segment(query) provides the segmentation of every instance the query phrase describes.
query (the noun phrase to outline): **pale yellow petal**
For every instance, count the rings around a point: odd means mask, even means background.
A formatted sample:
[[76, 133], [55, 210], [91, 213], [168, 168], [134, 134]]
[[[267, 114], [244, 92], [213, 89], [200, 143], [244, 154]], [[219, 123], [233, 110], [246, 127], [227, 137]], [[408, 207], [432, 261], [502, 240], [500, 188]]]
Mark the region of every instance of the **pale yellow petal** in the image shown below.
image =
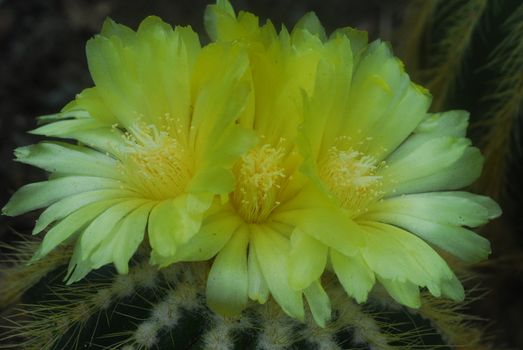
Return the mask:
[[231, 237], [243, 223], [237, 215], [229, 209], [207, 217], [203, 221], [199, 232], [196, 234], [185, 243], [180, 245], [175, 254], [173, 262], [180, 261], [197, 261], [208, 260], [217, 254], [223, 247]]
[[417, 285], [407, 281], [398, 281], [390, 279], [380, 278], [378, 275], [379, 282], [384, 286], [387, 291], [392, 297], [396, 301], [401, 304], [407, 306], [411, 308], [419, 308], [421, 304], [419, 289]]
[[304, 294], [311, 310], [314, 319], [317, 324], [321, 327], [325, 327], [327, 322], [331, 319], [331, 307], [330, 300], [327, 294], [321, 285], [320, 281], [314, 281], [311, 285], [304, 290]]
[[228, 316], [237, 315], [246, 307], [248, 298], [248, 280], [247, 257], [247, 249], [249, 237], [248, 227], [244, 226], [236, 231], [229, 241], [217, 256], [214, 261], [207, 280], [206, 296], [207, 302], [211, 309], [223, 315]]
[[87, 176], [67, 176], [46, 181], [29, 184], [22, 187], [15, 192], [9, 201], [2, 210], [3, 215], [14, 216], [40, 208], [46, 207], [63, 198], [79, 193], [102, 189], [117, 189], [121, 187], [121, 182], [116, 180], [99, 177]]
[[348, 295], [354, 298], [359, 303], [366, 302], [368, 295], [375, 283], [375, 279], [374, 272], [369, 268], [367, 264], [359, 254], [350, 257], [339, 253], [334, 249], [330, 249], [330, 257], [334, 271]]
[[290, 244], [286, 239], [276, 232], [266, 227], [262, 226], [252, 225], [252, 241], [260, 267], [266, 282], [272, 295], [276, 301], [288, 315], [303, 321], [304, 317], [303, 300], [300, 292], [293, 290], [289, 283], [288, 257], [290, 250]]
[[256, 252], [254, 248], [252, 242], [249, 246], [248, 267], [249, 280], [248, 291], [249, 298], [262, 304], [263, 304], [268, 300], [269, 296], [269, 288], [260, 268], [260, 265], [256, 256]]
[[144, 237], [149, 213], [154, 204], [152, 203], [146, 203], [133, 211], [121, 220], [118, 223], [114, 228], [104, 239], [93, 252], [89, 258], [92, 268], [95, 269], [107, 264], [113, 262], [119, 274], [124, 274], [128, 273], [128, 262], [135, 253], [139, 246], [142, 242]]
[[308, 287], [314, 281], [318, 280], [321, 276], [325, 268], [327, 260], [327, 246], [298, 229], [291, 234], [291, 249], [289, 259], [290, 285], [296, 290], [302, 290]]
[[36, 260], [46, 255], [52, 250], [75, 234], [85, 225], [91, 221], [104, 211], [122, 200], [120, 199], [112, 199], [90, 204], [79, 209], [66, 217], [47, 232], [42, 243], [35, 254], [32, 260]]
[[123, 200], [119, 203], [107, 208], [102, 214], [92, 221], [82, 233], [80, 240], [81, 256], [82, 260], [86, 260], [97, 246], [111, 233], [120, 220], [121, 220], [132, 211], [140, 206], [149, 202], [148, 200], [140, 199], [131, 199], [127, 200]]

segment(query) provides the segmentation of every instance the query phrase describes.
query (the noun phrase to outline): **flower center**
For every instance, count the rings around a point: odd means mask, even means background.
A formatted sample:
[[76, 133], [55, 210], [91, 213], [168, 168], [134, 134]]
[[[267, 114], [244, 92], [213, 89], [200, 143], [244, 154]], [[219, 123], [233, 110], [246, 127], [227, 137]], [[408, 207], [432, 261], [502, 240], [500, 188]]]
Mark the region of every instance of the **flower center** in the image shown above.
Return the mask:
[[183, 192], [191, 177], [191, 169], [190, 156], [186, 148], [174, 137], [167, 131], [160, 131], [153, 125], [142, 125], [131, 128], [125, 135], [126, 141], [126, 146], [124, 150], [124, 156], [121, 162], [121, 167], [126, 177], [128, 186], [150, 199], [159, 200], [176, 197]]
[[379, 199], [383, 193], [381, 190], [382, 181], [382, 177], [375, 175], [378, 169], [384, 165], [384, 163], [379, 164], [375, 159], [351, 148], [343, 149], [334, 146], [329, 149], [327, 156], [319, 165], [319, 170], [320, 176], [324, 181], [331, 192], [338, 198], [341, 203], [342, 207], [348, 210], [352, 217], [359, 215], [366, 211], [369, 205]]
[[234, 191], [231, 195], [232, 202], [236, 210], [244, 219], [247, 223], [257, 223], [262, 222], [268, 217], [272, 210], [280, 204], [277, 200], [278, 193], [286, 179], [285, 169], [281, 165], [285, 153], [282, 147], [275, 148], [269, 144], [265, 144], [252, 150], [242, 158], [240, 162], [233, 168], [236, 176], [236, 187]]

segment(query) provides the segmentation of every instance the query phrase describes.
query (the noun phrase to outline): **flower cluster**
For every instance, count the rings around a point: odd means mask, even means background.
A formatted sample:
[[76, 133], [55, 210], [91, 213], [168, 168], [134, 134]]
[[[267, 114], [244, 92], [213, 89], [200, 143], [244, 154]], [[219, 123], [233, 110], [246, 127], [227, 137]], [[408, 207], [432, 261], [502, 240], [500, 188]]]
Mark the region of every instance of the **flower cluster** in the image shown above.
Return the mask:
[[207, 283], [207, 302], [212, 309], [228, 316], [243, 311], [250, 299], [264, 304], [271, 295], [287, 314], [298, 319], [304, 318], [304, 296], [317, 323], [323, 326], [330, 317], [330, 300], [321, 283], [325, 271], [333, 271], [349, 296], [363, 303], [377, 281], [398, 303], [418, 308], [420, 288], [426, 288], [434, 295], [460, 300], [465, 296], [459, 281], [434, 246], [470, 263], [485, 259], [490, 252], [489, 241], [469, 230], [501, 214], [498, 205], [489, 198], [456, 190], [473, 182], [481, 172], [482, 157], [465, 136], [468, 114], [460, 110], [429, 115], [430, 93], [412, 83], [388, 45], [378, 40], [369, 44], [365, 32], [343, 27], [328, 36], [314, 14], [306, 14], [289, 33], [284, 26], [278, 33], [270, 21], [261, 26], [253, 13], [235, 12], [226, 0], [219, 0], [205, 12], [205, 24], [212, 43], [201, 47], [198, 36], [189, 27], [172, 27], [155, 17], [146, 17], [136, 32], [107, 19], [101, 33], [87, 43], [88, 64], [95, 86], [82, 91], [61, 113], [40, 118], [44, 124], [31, 133], [54, 138], [73, 139], [76, 143], [49, 141], [16, 149], [16, 160], [50, 171], [50, 180], [23, 186], [3, 209], [5, 215], [16, 215], [45, 207], [32, 233], [47, 232], [34, 259], [40, 259], [65, 241], [75, 245], [67, 279], [72, 284], [93, 270], [112, 262], [120, 274], [128, 272], [128, 263], [140, 245], [150, 249], [150, 263], [163, 267], [177, 262], [213, 260]]

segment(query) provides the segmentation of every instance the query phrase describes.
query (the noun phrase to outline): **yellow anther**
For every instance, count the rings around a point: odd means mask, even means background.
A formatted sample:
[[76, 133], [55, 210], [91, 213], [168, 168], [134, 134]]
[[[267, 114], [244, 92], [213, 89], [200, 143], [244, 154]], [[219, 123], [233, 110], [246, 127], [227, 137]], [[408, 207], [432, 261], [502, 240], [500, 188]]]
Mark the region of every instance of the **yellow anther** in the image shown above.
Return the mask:
[[330, 190], [338, 199], [343, 207], [349, 211], [353, 217], [366, 211], [368, 206], [382, 196], [381, 186], [382, 182], [382, 177], [376, 175], [377, 170], [382, 167], [384, 163], [378, 163], [373, 157], [365, 155], [357, 151], [350, 147], [341, 149], [333, 145], [328, 152], [326, 157], [320, 162], [319, 167], [320, 175]]
[[266, 144], [253, 150], [243, 157], [234, 169], [237, 181], [237, 187], [231, 196], [233, 205], [246, 222], [261, 222], [265, 220], [271, 212], [279, 203], [276, 199], [281, 188], [287, 177], [282, 162], [286, 151], [281, 147], [276, 148], [268, 144]]

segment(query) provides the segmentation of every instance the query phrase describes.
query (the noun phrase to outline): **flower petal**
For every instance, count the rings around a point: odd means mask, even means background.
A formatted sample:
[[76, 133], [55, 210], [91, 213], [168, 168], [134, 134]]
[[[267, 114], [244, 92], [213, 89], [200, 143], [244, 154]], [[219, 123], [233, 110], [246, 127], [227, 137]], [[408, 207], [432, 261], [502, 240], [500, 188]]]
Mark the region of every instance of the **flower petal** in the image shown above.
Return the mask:
[[229, 210], [225, 210], [205, 218], [199, 232], [185, 243], [180, 245], [175, 254], [173, 262], [182, 261], [197, 261], [208, 260], [217, 254], [224, 246], [241, 225], [242, 221], [237, 215]]
[[408, 215], [392, 213], [382, 213], [377, 215], [373, 215], [374, 219], [387, 223], [401, 227], [413, 233], [427, 241], [443, 249], [465, 261], [471, 263], [478, 262], [486, 259], [491, 252], [490, 243], [487, 239], [470, 230], [460, 227], [440, 223], [423, 219]]
[[[94, 118], [102, 119], [97, 106], [105, 104], [104, 110], [109, 112], [109, 116], [103, 115], [104, 120], [113, 119], [126, 128], [135, 124], [137, 117], [148, 124], [152, 123], [158, 126], [170, 122], [168, 118], [178, 118], [176, 122], [178, 127], [187, 131], [189, 120], [191, 96], [190, 79], [195, 58], [200, 46], [197, 35], [187, 28], [173, 28], [156, 17], [150, 16], [141, 23], [136, 33], [126, 29], [116, 31], [107, 29], [107, 36], [103, 33], [88, 42], [86, 50], [90, 72], [96, 85], [95, 90], [98, 100], [77, 100], [77, 106], [89, 110]], [[177, 64], [162, 64], [162, 62], [177, 62]]]
[[100, 190], [81, 193], [64, 198], [48, 207], [39, 217], [36, 222], [32, 234], [35, 235], [41, 232], [48, 226], [55, 221], [62, 219], [77, 210], [87, 205], [92, 203], [110, 199], [122, 198], [131, 198], [135, 193], [119, 189], [109, 189], [107, 190]]
[[176, 210], [174, 200], [168, 199], [157, 204], [152, 210], [150, 214], [148, 228], [148, 234], [149, 242], [153, 251], [152, 260], [155, 255], [166, 257], [174, 256], [177, 249], [177, 241], [175, 237], [174, 228], [178, 223], [172, 221], [172, 218]]
[[457, 277], [453, 276], [450, 280], [446, 280], [442, 281], [441, 287], [442, 295], [447, 297], [457, 302], [462, 302], [465, 298], [465, 292], [463, 286]]
[[330, 256], [333, 269], [348, 295], [352, 297], [359, 303], [366, 302], [368, 294], [374, 285], [375, 281], [374, 273], [368, 266], [359, 254], [349, 257], [339, 253], [334, 249], [330, 249]]
[[362, 241], [360, 233], [361, 230], [359, 226], [330, 208], [312, 208], [305, 209], [282, 211], [274, 215], [274, 220], [284, 222], [293, 225], [303, 232], [329, 247], [333, 247], [337, 249], [345, 255], [354, 255], [362, 245]]
[[350, 43], [352, 53], [354, 57], [353, 61], [356, 62], [355, 63], [359, 61], [359, 57], [367, 47], [368, 43], [368, 32], [360, 30], [350, 27], [343, 27], [338, 29], [334, 30], [330, 36], [330, 39], [336, 38], [338, 36], [344, 36], [348, 38]]
[[247, 226], [238, 229], [229, 241], [216, 257], [208, 276], [206, 294], [207, 302], [211, 309], [223, 315], [230, 316], [239, 314], [247, 305], [248, 295], [248, 280], [247, 257], [247, 250], [249, 234]]
[[402, 281], [404, 282], [388, 279], [382, 278], [378, 276], [379, 282], [384, 286], [387, 291], [392, 297], [395, 300], [399, 303], [407, 306], [411, 308], [419, 308], [421, 304], [419, 289], [417, 285], [408, 281]]
[[323, 244], [302, 231], [295, 229], [291, 236], [291, 249], [289, 259], [289, 263], [290, 285], [296, 290], [302, 290], [306, 288], [314, 281], [318, 280], [322, 274], [325, 268], [327, 260], [327, 247]]
[[225, 0], [217, 0], [215, 4], [207, 6], [205, 12], [204, 16], [204, 20], [205, 28], [211, 40], [216, 41], [223, 36], [225, 31], [227, 27], [232, 27], [236, 22], [234, 10], [229, 1]]
[[70, 237], [82, 228], [86, 224], [92, 220], [108, 208], [122, 200], [118, 199], [105, 200], [107, 201], [96, 202], [83, 207], [68, 216], [57, 224], [50, 230], [46, 234], [40, 246], [32, 260], [37, 260], [46, 255], [52, 250]]
[[369, 209], [369, 213], [362, 217], [379, 220], [380, 213], [389, 214], [399, 214], [418, 218], [430, 221], [448, 225], [475, 227], [485, 224], [490, 219], [496, 218], [501, 214], [501, 210], [497, 204], [491, 199], [487, 197], [465, 192], [455, 191], [451, 192], [434, 192], [406, 195], [390, 198], [376, 203]]
[[118, 222], [124, 218], [129, 213], [140, 206], [149, 202], [148, 200], [142, 199], [131, 199], [129, 200], [124, 200], [119, 203], [112, 206], [106, 210], [99, 216], [91, 222], [87, 228], [82, 233], [80, 240], [81, 256], [82, 260], [86, 260], [97, 246], [107, 237], [111, 234]]
[[39, 135], [53, 137], [66, 138], [70, 138], [74, 133], [82, 131], [98, 129], [102, 127], [107, 127], [109, 126], [91, 118], [79, 118], [75, 119], [69, 119], [53, 122], [39, 127], [29, 132], [30, 133], [35, 135]]
[[[257, 140], [253, 132], [242, 128], [235, 123], [245, 109], [251, 94], [251, 84], [249, 80], [247, 56], [236, 47], [227, 45], [222, 46], [210, 45], [203, 50], [195, 68], [193, 83], [198, 94], [194, 107], [190, 130], [189, 144], [195, 149], [195, 162], [199, 166], [189, 186], [189, 192], [210, 192], [218, 194], [228, 194], [234, 187], [234, 176], [230, 170], [237, 159], [255, 144]], [[219, 71], [223, 73], [212, 80], [208, 76], [215, 76], [214, 71]]]
[[309, 12], [302, 16], [296, 24], [293, 29], [293, 31], [300, 30], [305, 30], [319, 38], [323, 41], [326, 41], [327, 37], [325, 29], [318, 18], [314, 12]]
[[429, 246], [422, 240], [407, 232], [394, 226], [373, 222], [361, 222], [366, 232], [365, 237], [367, 241], [367, 249], [363, 250], [363, 257], [370, 268], [381, 278], [398, 282], [411, 282], [418, 286], [427, 287], [433, 295], [440, 296], [442, 283], [456, 278], [445, 261]]
[[318, 155], [321, 151], [329, 148], [347, 121], [346, 115], [348, 107], [347, 99], [349, 94], [353, 70], [351, 46], [346, 37], [342, 36], [329, 43], [328, 54], [318, 64], [314, 91], [311, 97], [303, 96], [304, 108], [304, 121], [301, 130], [303, 138], [300, 145], [301, 151], [311, 162], [315, 163]]
[[42, 143], [18, 148], [15, 150], [16, 160], [20, 162], [38, 167], [51, 172], [65, 173], [69, 175], [79, 175], [94, 176], [117, 179], [121, 179], [121, 175], [117, 169], [117, 163], [114, 159], [109, 157], [102, 153], [91, 150], [85, 147], [77, 146], [63, 143], [43, 142]]
[[[379, 130], [376, 126], [380, 124], [399, 103], [409, 87], [410, 81], [408, 76], [403, 70], [401, 64], [393, 55], [388, 45], [378, 40], [369, 45], [354, 72], [350, 89], [350, 93], [346, 102], [349, 107], [346, 111], [344, 125], [337, 130], [337, 136], [349, 136], [356, 145]], [[401, 123], [407, 129], [411, 128], [412, 123]]]
[[188, 191], [195, 193], [208, 192], [219, 194], [228, 194], [234, 187], [234, 177], [230, 171], [230, 169], [236, 160], [255, 144], [256, 138], [254, 134], [246, 130], [239, 129], [235, 126], [222, 131], [220, 139], [215, 139], [215, 147], [209, 151], [199, 170], [194, 176], [189, 184]]
[[188, 242], [200, 229], [203, 218], [203, 213], [208, 209], [212, 202], [212, 197], [207, 194], [195, 195], [188, 194], [180, 196], [173, 199], [166, 200], [160, 203], [152, 210], [149, 220], [149, 241], [153, 250], [151, 257], [151, 262], [163, 266], [169, 264], [174, 258], [177, 250], [180, 245]]
[[377, 203], [370, 208], [369, 212], [362, 217], [363, 220], [373, 220], [387, 223], [401, 227], [417, 235], [427, 241], [470, 263], [476, 262], [486, 259], [490, 253], [490, 244], [487, 239], [461, 226], [475, 227], [486, 223], [489, 219], [493, 219], [501, 214], [501, 210], [495, 202], [487, 197], [464, 192], [435, 192], [402, 196], [388, 199]]
[[355, 255], [358, 251], [358, 247], [363, 247], [363, 241], [360, 232], [360, 227], [348, 218], [345, 212], [338, 207], [334, 199], [328, 198], [326, 193], [309, 184], [301, 188], [298, 193], [282, 202], [273, 212], [271, 216], [274, 221], [288, 224], [297, 228], [327, 246], [336, 248], [345, 255]]
[[122, 219], [118, 223], [92, 253], [89, 258], [93, 269], [96, 269], [113, 261], [119, 274], [128, 274], [128, 262], [134, 254], [143, 240], [147, 223], [149, 213], [154, 204], [150, 202], [138, 207]]
[[64, 279], [67, 285], [74, 283], [84, 278], [92, 269], [89, 260], [81, 260], [81, 251], [80, 246], [77, 242], [74, 249], [73, 254], [70, 260], [67, 273]]
[[249, 281], [248, 284], [248, 294], [250, 299], [258, 302], [264, 304], [268, 300], [269, 294], [269, 288], [263, 276], [253, 244], [252, 243], [249, 245], [248, 266]]
[[430, 105], [432, 99], [427, 90], [411, 82], [400, 98], [391, 106], [385, 118], [379, 121], [379, 127], [371, 128], [366, 134], [370, 141], [366, 147], [365, 153], [374, 157], [375, 159], [382, 160], [406, 140], [424, 117]]
[[288, 255], [290, 250], [290, 244], [286, 239], [276, 232], [264, 226], [251, 225], [252, 241], [260, 267], [266, 282], [272, 295], [285, 312], [292, 317], [302, 320], [304, 319], [303, 301], [300, 292], [293, 290], [289, 283]]
[[464, 154], [470, 144], [470, 140], [464, 138], [446, 137], [439, 137], [441, 138], [432, 139], [401, 158], [391, 161], [387, 161], [387, 167], [384, 167], [375, 175], [383, 177], [384, 181], [383, 189], [385, 196], [393, 194], [397, 195], [407, 193], [412, 193], [419, 188], [411, 187], [411, 182], [418, 180], [425, 181], [431, 176], [447, 169], [456, 163]]
[[82, 118], [76, 116], [80, 111], [73, 110], [69, 112], [63, 112], [62, 114], [67, 116], [70, 112], [74, 114], [76, 119], [62, 120], [44, 125], [29, 132], [33, 134], [69, 139], [73, 138], [84, 144], [97, 150], [117, 156], [121, 155], [121, 151], [125, 144], [125, 138], [123, 134], [119, 129], [115, 128], [110, 124], [104, 124], [90, 117]]
[[454, 110], [435, 114], [429, 114], [416, 128], [411, 136], [398, 148], [388, 157], [388, 161], [394, 161], [403, 157], [412, 152], [427, 142], [433, 139], [446, 136], [461, 138], [466, 137], [466, 129], [468, 125], [468, 113], [465, 111]]
[[17, 190], [2, 210], [4, 215], [13, 216], [19, 215], [33, 210], [45, 207], [65, 197], [84, 192], [102, 189], [117, 189], [121, 187], [121, 182], [111, 179], [89, 176], [68, 176], [58, 178], [51, 180], [29, 184], [24, 186]]
[[331, 308], [330, 299], [321, 285], [319, 281], [314, 281], [311, 285], [304, 290], [304, 294], [306, 298], [312, 313], [314, 319], [317, 324], [321, 327], [325, 327], [327, 321], [331, 320]]

